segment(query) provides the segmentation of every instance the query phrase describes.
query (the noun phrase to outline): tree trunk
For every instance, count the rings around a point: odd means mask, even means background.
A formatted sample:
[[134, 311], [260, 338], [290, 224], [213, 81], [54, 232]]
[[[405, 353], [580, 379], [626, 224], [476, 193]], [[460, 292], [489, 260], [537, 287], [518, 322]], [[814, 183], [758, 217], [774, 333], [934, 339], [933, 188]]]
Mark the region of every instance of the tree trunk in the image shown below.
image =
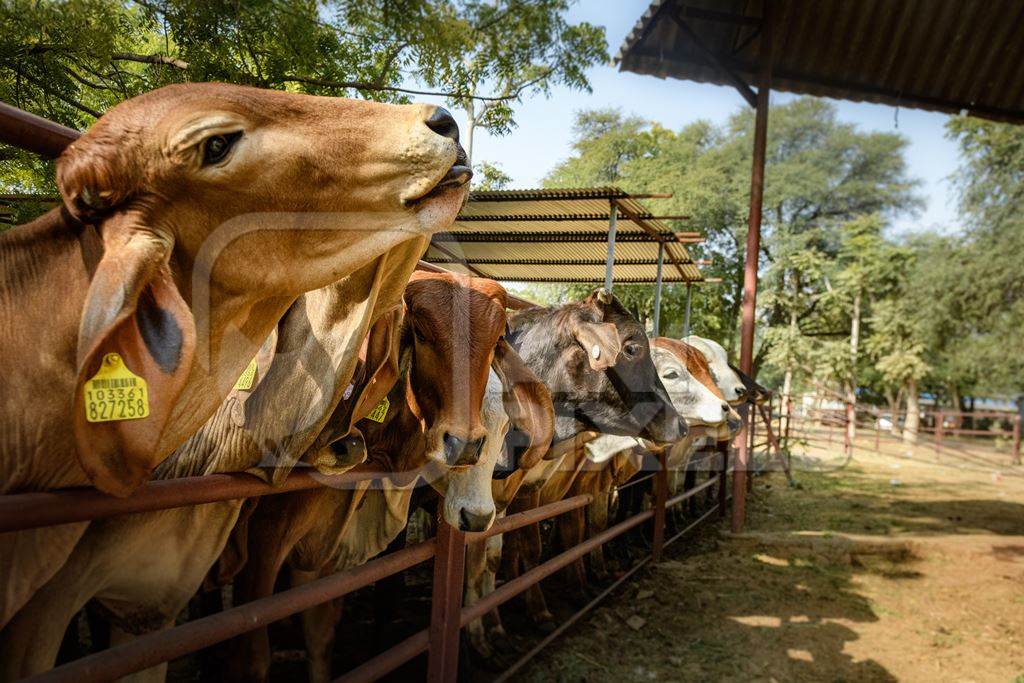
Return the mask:
[[958, 429], [962, 427], [962, 413], [964, 409], [963, 405], [963, 401], [957, 385], [953, 384], [949, 389], [952, 407], [957, 413], [953, 416], [953, 427]]
[[903, 401], [905, 391], [902, 385], [890, 400], [891, 423], [890, 432], [894, 437], [901, 437], [901, 430], [898, 421], [898, 414], [900, 410], [900, 406]]
[[917, 442], [920, 423], [920, 408], [917, 383], [916, 379], [910, 379], [907, 385], [907, 411], [903, 434], [903, 442], [909, 444], [913, 444]]
[[[788, 447], [788, 436], [790, 429], [790, 423], [792, 411], [792, 389], [794, 369], [793, 370], [794, 360], [791, 353], [787, 357], [782, 395], [780, 423], [780, 434]], [[793, 298], [789, 318], [789, 328], [791, 343], [798, 331], [797, 298], [799, 294], [800, 282], [799, 272], [794, 270], [792, 279], [793, 287]]]
[[847, 444], [852, 448], [856, 434], [856, 401], [858, 350], [859, 346], [861, 306], [862, 294], [859, 287], [854, 293], [851, 321], [850, 348], [850, 373], [847, 385], [846, 407], [847, 421]]
[[465, 151], [471, 168], [472, 167], [474, 134], [478, 115], [473, 99], [466, 99], [464, 106], [467, 121], [465, 130], [459, 138]]

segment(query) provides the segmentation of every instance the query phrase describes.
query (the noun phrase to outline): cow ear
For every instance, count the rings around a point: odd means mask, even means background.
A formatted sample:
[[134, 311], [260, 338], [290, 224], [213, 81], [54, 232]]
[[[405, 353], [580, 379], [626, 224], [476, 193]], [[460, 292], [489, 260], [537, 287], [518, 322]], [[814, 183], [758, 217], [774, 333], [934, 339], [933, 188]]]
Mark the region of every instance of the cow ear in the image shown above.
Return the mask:
[[613, 323], [594, 323], [582, 321], [576, 321], [572, 329], [572, 334], [586, 353], [591, 368], [598, 371], [614, 366], [621, 349], [617, 328]]
[[[195, 322], [174, 281], [168, 262], [172, 244], [141, 225], [132, 214], [121, 212], [107, 219], [102, 226], [104, 253], [89, 285], [79, 329], [73, 420], [79, 462], [93, 484], [102, 491], [123, 497], [145, 481], [164, 454], [156, 450], [160, 435], [191, 370], [196, 341]], [[140, 393], [132, 393], [135, 402], [127, 411], [124, 405], [108, 401], [86, 403], [86, 386], [102, 369], [115, 379], [102, 386], [130, 387], [142, 384], [130, 375], [145, 381], [148, 406], [140, 404]]]
[[538, 463], [547, 453], [554, 435], [554, 410], [549, 390], [532, 372], [507, 342], [501, 339], [496, 346], [492, 366], [502, 382], [503, 404], [510, 419], [510, 427], [506, 439], [506, 446], [510, 452], [512, 462], [517, 464], [519, 469], [527, 469]]

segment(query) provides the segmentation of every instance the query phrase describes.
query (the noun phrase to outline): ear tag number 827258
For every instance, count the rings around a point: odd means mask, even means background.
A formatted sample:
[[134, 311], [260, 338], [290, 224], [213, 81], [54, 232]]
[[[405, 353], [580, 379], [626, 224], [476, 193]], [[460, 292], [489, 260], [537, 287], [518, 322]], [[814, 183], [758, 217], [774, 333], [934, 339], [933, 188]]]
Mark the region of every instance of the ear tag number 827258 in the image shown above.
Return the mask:
[[94, 376], [85, 383], [84, 388], [85, 408], [87, 421], [95, 423], [146, 418], [149, 414], [148, 393], [146, 381], [133, 373], [126, 367], [121, 356], [116, 353], [108, 353], [104, 357], [100, 368]]

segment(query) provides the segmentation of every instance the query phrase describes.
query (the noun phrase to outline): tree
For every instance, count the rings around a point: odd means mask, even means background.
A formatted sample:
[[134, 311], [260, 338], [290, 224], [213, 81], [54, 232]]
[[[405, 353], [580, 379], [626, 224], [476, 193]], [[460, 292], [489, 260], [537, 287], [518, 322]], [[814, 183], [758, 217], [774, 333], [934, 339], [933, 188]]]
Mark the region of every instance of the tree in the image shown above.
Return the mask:
[[[467, 1], [464, 6], [467, 26], [460, 48], [461, 58], [437, 63], [439, 68], [431, 72], [420, 72], [421, 79], [432, 87], [455, 87], [460, 94], [449, 98], [451, 104], [464, 110], [468, 119], [463, 141], [468, 157], [473, 160], [474, 133], [477, 125], [504, 135], [514, 126], [512, 105], [530, 92], [548, 95], [553, 86], [562, 85], [574, 90], [591, 91], [586, 69], [608, 60], [604, 28], [584, 22], [573, 25], [564, 20], [571, 0], [534, 0], [528, 3], [517, 0]], [[482, 91], [491, 95], [481, 98]]]
[[[513, 125], [513, 107], [527, 92], [546, 92], [555, 84], [588, 89], [585, 69], [606, 57], [603, 29], [586, 24], [569, 24], [564, 17], [570, 0], [542, 0], [525, 4], [517, 0], [327, 0], [319, 3], [298, 0], [135, 0], [12, 0], [0, 6], [0, 99], [81, 131], [104, 111], [122, 100], [169, 83], [214, 80], [324, 95], [359, 96], [398, 103], [423, 94], [439, 95], [462, 106], [487, 106], [472, 122], [503, 133]], [[0, 147], [0, 183], [10, 192], [54, 192], [52, 165], [32, 163], [26, 154]], [[477, 89], [494, 85], [494, 94], [478, 95]]]
[[[926, 351], [923, 321], [919, 311], [914, 308], [910, 299], [906, 296], [898, 295], [877, 303], [872, 319], [873, 331], [866, 344], [869, 354], [876, 359], [876, 367], [885, 383], [896, 390], [894, 399], [890, 400], [893, 429], [897, 428], [898, 397], [902, 392], [906, 394], [907, 410], [903, 434], [904, 442], [916, 443], [919, 427], [919, 384], [930, 369], [924, 359]], [[904, 288], [913, 286], [912, 281], [906, 280], [903, 284]]]

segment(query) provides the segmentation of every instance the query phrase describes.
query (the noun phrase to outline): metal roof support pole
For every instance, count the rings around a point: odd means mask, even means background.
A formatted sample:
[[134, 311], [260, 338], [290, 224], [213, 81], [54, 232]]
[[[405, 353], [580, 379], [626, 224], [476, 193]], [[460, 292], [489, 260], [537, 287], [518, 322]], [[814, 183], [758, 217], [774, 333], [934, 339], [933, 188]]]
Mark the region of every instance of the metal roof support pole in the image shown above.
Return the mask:
[[609, 228], [608, 237], [608, 246], [606, 262], [605, 278], [604, 289], [611, 294], [612, 290], [615, 242], [616, 240], [617, 222], [618, 206], [614, 200], [610, 200]]
[[686, 291], [685, 312], [683, 338], [688, 337], [690, 333], [691, 305], [692, 291], [692, 284], [687, 282]]
[[658, 257], [657, 262], [655, 292], [653, 316], [653, 337], [659, 336], [660, 328], [660, 311], [662, 291], [663, 286], [662, 277], [664, 254], [664, 243], [659, 243]]
[[[764, 0], [761, 38], [759, 49], [759, 78], [756, 105], [748, 232], [746, 246], [742, 308], [740, 363], [740, 369], [750, 377], [754, 376], [752, 365], [758, 268], [760, 244], [769, 99], [772, 70], [772, 0]], [[745, 520], [745, 503], [747, 470], [749, 466], [749, 454], [745, 432], [741, 432], [736, 438], [738, 453], [733, 476], [733, 503], [731, 529], [734, 534], [742, 531]], [[750, 403], [743, 407], [749, 411]]]

